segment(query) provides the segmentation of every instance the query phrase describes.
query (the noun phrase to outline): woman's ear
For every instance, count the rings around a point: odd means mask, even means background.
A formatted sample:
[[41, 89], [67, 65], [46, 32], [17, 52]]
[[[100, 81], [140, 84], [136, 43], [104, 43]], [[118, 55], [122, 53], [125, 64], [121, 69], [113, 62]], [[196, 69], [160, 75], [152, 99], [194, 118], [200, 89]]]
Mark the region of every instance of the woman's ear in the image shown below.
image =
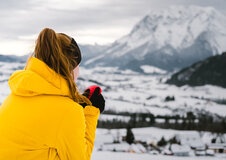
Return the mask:
[[77, 67], [73, 70], [74, 74], [74, 81], [76, 82], [79, 75], [79, 65], [77, 65]]

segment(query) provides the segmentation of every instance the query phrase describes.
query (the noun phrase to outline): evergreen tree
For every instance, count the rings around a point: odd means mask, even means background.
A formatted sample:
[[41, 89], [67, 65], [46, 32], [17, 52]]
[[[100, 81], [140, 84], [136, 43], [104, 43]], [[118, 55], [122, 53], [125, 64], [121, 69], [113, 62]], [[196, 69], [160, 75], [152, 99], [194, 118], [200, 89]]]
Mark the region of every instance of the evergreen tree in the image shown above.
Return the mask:
[[176, 136], [172, 137], [169, 141], [170, 144], [179, 144], [179, 143], [176, 138]]
[[134, 141], [134, 134], [133, 134], [130, 126], [127, 127], [126, 141], [127, 143], [132, 144]]
[[163, 136], [157, 144], [159, 146], [165, 146], [167, 143], [164, 137]]

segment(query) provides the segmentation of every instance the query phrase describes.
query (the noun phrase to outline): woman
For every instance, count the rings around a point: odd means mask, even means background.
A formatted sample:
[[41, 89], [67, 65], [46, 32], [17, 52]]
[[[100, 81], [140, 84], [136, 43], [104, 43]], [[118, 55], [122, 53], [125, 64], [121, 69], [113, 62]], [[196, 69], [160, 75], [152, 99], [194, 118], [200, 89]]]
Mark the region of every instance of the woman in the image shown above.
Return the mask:
[[79, 48], [74, 39], [62, 33], [55, 33], [53, 29], [46, 28], [42, 30], [37, 39], [34, 54], [28, 60], [25, 68], [14, 72], [9, 79], [8, 83], [12, 93], [7, 97], [0, 108], [0, 160], [79, 160], [86, 160], [90, 159], [93, 148], [95, 136], [95, 132], [99, 115], [104, 109], [105, 102], [103, 97], [97, 87], [91, 96], [89, 88], [82, 96], [76, 88], [75, 81], [78, 75], [78, 69], [81, 58], [81, 54]]

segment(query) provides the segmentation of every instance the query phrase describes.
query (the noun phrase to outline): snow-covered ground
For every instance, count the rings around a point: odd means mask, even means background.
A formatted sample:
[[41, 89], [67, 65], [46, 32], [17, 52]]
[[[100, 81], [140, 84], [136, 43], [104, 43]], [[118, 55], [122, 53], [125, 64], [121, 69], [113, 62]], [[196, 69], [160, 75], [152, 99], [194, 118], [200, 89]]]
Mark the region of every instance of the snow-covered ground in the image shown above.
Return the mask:
[[[146, 127], [142, 128], [133, 128], [132, 130], [135, 136], [135, 139], [138, 140], [146, 141], [148, 143], [152, 143], [156, 144], [163, 136], [166, 140], [168, 140], [172, 138], [177, 134], [181, 134], [185, 135], [192, 134], [199, 134], [203, 143], [208, 144], [212, 141], [211, 140], [215, 135], [209, 132], [188, 131], [183, 131], [171, 129], [163, 129], [155, 127]], [[106, 143], [112, 143], [118, 134], [118, 136], [125, 136], [126, 134], [126, 129], [104, 129], [98, 128], [96, 131], [95, 147], [97, 148], [100, 147], [101, 144]]]
[[[206, 100], [207, 99], [219, 99], [221, 100], [226, 99], [226, 89], [218, 86], [209, 85], [194, 87], [186, 86], [178, 87], [174, 85], [169, 85], [164, 83], [165, 81], [170, 75], [146, 75], [127, 70], [127, 72], [117, 70], [117, 68], [102, 68], [98, 67], [96, 68], [88, 69], [80, 68], [80, 76], [85, 80], [78, 80], [78, 85], [82, 90], [89, 85], [96, 84], [93, 82], [99, 82], [99, 84], [103, 89], [103, 93], [106, 99], [106, 110], [112, 110], [118, 112], [149, 112], [155, 115], [167, 115], [178, 114], [183, 115], [187, 111], [191, 111], [195, 112], [199, 111], [203, 111], [209, 112], [223, 116], [226, 116], [226, 105], [218, 104], [212, 101]], [[175, 101], [171, 101], [165, 102], [165, 98], [168, 96], [174, 96]]]
[[143, 70], [144, 73], [150, 73], [148, 74], [152, 73], [156, 73], [165, 74], [167, 71], [161, 69], [153, 66], [147, 65], [143, 65], [139, 67]]
[[223, 160], [226, 158], [224, 157], [189, 157], [178, 157], [174, 156], [158, 155], [145, 154], [129, 153], [118, 152], [98, 151], [94, 151], [92, 155], [91, 160], [126, 160]]
[[[221, 160], [226, 159], [226, 154], [218, 154], [213, 157], [207, 157], [209, 156], [202, 157], [198, 157], [194, 155], [193, 156], [185, 157], [170, 156], [164, 155], [153, 155], [149, 153], [134, 153], [120, 152], [102, 151], [98, 151], [98, 148], [105, 143], [112, 143], [116, 136], [125, 136], [126, 134], [126, 129], [99, 129], [99, 127], [96, 131], [96, 136], [93, 153], [91, 159], [94, 160], [105, 160], [106, 158], [110, 160], [116, 160], [114, 159], [121, 160], [147, 160], [151, 159], [156, 160], [182, 160], [186, 159], [193, 160], [217, 160]], [[201, 136], [201, 140], [206, 144], [210, 143], [211, 139], [213, 136], [210, 132], [206, 132], [190, 131], [181, 131], [169, 129], [163, 129], [152, 127], [149, 127], [145, 128], [133, 128], [132, 130], [134, 134], [136, 140], [145, 140], [151, 142], [155, 142], [159, 141], [162, 136], [167, 140], [171, 138], [177, 134], [190, 134], [199, 133]], [[121, 148], [123, 147], [122, 145]]]
[[[199, 111], [204, 111], [223, 116], [226, 116], [226, 105], [218, 104], [213, 101], [205, 99], [219, 99], [221, 100], [226, 99], [226, 88], [210, 85], [194, 87], [186, 86], [178, 87], [174, 85], [169, 85], [164, 83], [166, 79], [170, 76], [170, 74], [150, 75], [142, 74], [128, 70], [121, 71], [116, 68], [106, 67], [98, 67], [87, 69], [80, 67], [80, 79], [76, 82], [81, 92], [90, 85], [96, 84], [102, 86], [103, 94], [106, 100], [106, 106], [105, 110], [109, 110], [117, 112], [147, 113], [151, 113], [155, 115], [171, 115], [175, 114], [184, 115], [187, 111], [191, 111], [195, 113]], [[0, 73], [0, 85], [1, 89], [0, 96], [0, 102], [1, 104], [10, 92], [7, 81], [11, 74], [16, 69], [22, 69], [25, 64], [19, 63], [15, 63], [1, 62], [0, 65], [1, 72]], [[166, 102], [165, 99], [168, 96], [174, 96], [175, 100]], [[106, 117], [100, 117], [105, 119]]]

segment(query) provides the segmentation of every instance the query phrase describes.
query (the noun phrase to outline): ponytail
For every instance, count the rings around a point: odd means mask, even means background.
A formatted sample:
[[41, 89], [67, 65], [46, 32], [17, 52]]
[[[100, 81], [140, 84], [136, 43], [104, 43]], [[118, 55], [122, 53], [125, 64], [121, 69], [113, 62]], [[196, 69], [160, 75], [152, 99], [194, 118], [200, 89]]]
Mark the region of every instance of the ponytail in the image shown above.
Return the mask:
[[60, 73], [60, 56], [62, 52], [58, 42], [56, 34], [54, 30], [47, 28], [46, 28], [42, 30], [37, 39], [35, 49], [35, 57], [45, 62], [49, 67], [53, 69], [58, 73]]
[[[36, 42], [35, 50], [34, 51], [35, 57], [41, 60], [46, 63], [49, 67], [66, 79], [68, 84], [71, 96], [71, 97], [75, 102], [91, 104], [91, 103], [87, 98], [82, 95], [78, 93], [72, 74], [73, 74], [72, 70], [78, 65], [76, 61], [77, 56], [75, 59], [72, 54], [68, 53], [68, 49], [70, 46], [70, 37], [64, 34], [62, 34], [59, 38], [59, 34], [55, 33], [55, 31], [51, 29], [47, 28], [44, 28], [40, 33]], [[76, 48], [71, 49], [72, 50]]]

